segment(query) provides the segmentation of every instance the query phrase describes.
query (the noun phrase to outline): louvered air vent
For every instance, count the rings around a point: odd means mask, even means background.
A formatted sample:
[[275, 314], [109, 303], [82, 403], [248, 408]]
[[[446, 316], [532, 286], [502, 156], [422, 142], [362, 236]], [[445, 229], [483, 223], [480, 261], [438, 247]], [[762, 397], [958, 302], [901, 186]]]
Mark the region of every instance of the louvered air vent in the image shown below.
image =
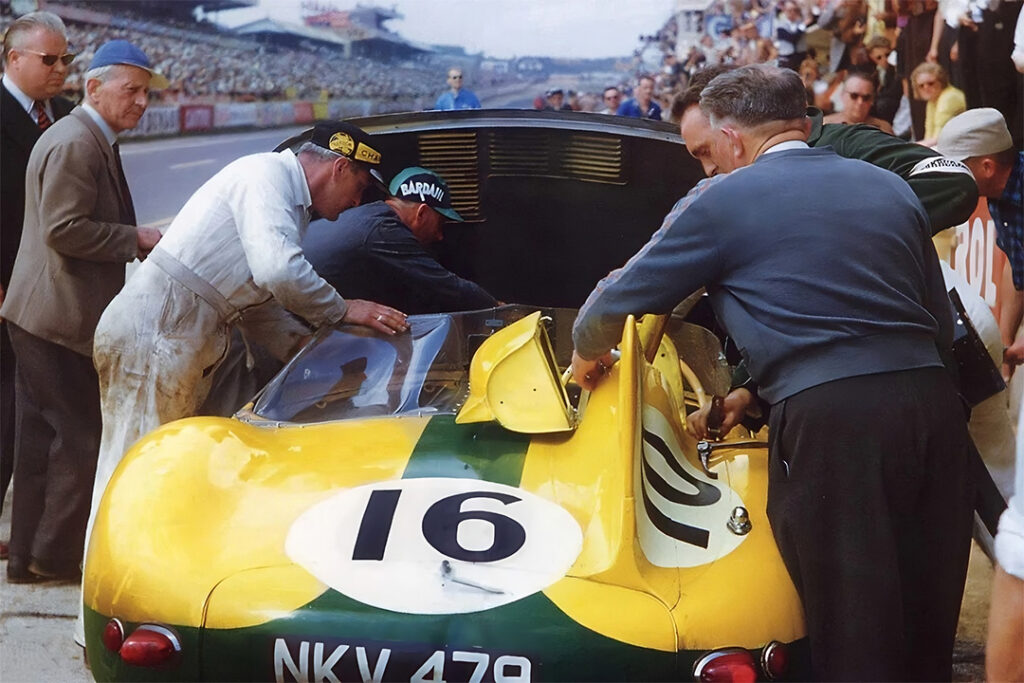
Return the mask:
[[544, 131], [517, 130], [513, 131], [493, 131], [489, 134], [490, 172], [492, 176], [510, 175], [543, 176], [624, 185], [622, 142], [619, 137]]
[[465, 132], [422, 133], [419, 137], [419, 164], [438, 173], [447, 181], [452, 194], [453, 207], [466, 221], [475, 221], [482, 220], [480, 201], [477, 140], [477, 133], [473, 131]]

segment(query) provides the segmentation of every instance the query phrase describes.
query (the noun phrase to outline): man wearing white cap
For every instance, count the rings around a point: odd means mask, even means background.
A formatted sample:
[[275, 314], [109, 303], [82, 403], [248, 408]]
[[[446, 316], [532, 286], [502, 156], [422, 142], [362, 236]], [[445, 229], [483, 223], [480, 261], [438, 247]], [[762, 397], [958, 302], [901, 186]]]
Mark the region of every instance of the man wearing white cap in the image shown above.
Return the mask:
[[1012, 366], [1024, 363], [1024, 340], [1014, 341], [1024, 313], [1024, 217], [1022, 213], [1022, 197], [1024, 190], [1024, 154], [1014, 150], [1011, 135], [1002, 114], [994, 108], [970, 109], [951, 119], [940, 133], [936, 148], [943, 155], [964, 162], [974, 175], [980, 195], [988, 198], [988, 207], [996, 228], [997, 244], [1006, 254], [1015, 292], [1003, 305], [1000, 318], [1001, 333], [1007, 348], [1004, 354], [1004, 362]]
[[92, 361], [93, 337], [101, 312], [124, 284], [126, 262], [145, 257], [161, 238], [157, 230], [137, 226], [134, 209], [117, 148], [117, 134], [135, 127], [147, 107], [149, 88], [166, 86], [166, 79], [153, 71], [145, 54], [128, 41], [111, 41], [98, 48], [86, 75], [85, 103], [46, 129], [31, 152], [26, 175], [26, 198], [22, 238], [0, 315], [7, 321], [16, 357], [16, 445], [11, 552], [8, 581], [77, 580], [101, 429], [98, 380]]
[[[1003, 307], [1000, 323], [1004, 343], [1014, 342], [1004, 351], [1004, 361], [1014, 365], [1024, 362], [1024, 340], [1014, 341], [1024, 307], [1024, 193], [1024, 153], [1013, 149], [1011, 136], [1002, 114], [992, 107], [969, 110], [951, 119], [940, 133], [937, 148], [944, 155], [964, 161], [974, 175], [981, 195], [988, 198], [988, 206], [996, 227], [998, 244], [1007, 255], [1015, 289], [1011, 307]], [[1020, 680], [1024, 672], [1024, 658], [1021, 654], [1020, 644], [1024, 629], [1024, 440], [1018, 440], [1016, 491], [1001, 519], [995, 543], [997, 566], [993, 585], [986, 670], [990, 680]]]

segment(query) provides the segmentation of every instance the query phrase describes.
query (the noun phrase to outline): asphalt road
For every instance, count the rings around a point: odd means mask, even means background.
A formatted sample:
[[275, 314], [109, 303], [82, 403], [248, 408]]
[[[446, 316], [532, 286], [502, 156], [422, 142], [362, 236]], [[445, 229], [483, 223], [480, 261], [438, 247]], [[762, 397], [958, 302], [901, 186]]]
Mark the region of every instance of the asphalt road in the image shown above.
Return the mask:
[[164, 226], [170, 222], [187, 199], [206, 181], [230, 162], [244, 155], [272, 150], [281, 142], [305, 128], [305, 126], [227, 134], [179, 137], [164, 139], [126, 142], [121, 149], [122, 160], [133, 198], [138, 219], [144, 225]]

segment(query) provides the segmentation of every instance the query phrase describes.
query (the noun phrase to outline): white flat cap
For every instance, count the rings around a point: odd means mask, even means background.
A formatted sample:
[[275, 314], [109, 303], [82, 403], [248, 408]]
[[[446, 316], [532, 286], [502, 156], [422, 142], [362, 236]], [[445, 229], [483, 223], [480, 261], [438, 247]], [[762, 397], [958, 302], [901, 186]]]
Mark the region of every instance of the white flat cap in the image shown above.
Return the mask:
[[968, 110], [950, 119], [940, 132], [935, 150], [944, 156], [961, 161], [967, 158], [995, 154], [1013, 147], [1012, 138], [1002, 114], [994, 108], [978, 108]]

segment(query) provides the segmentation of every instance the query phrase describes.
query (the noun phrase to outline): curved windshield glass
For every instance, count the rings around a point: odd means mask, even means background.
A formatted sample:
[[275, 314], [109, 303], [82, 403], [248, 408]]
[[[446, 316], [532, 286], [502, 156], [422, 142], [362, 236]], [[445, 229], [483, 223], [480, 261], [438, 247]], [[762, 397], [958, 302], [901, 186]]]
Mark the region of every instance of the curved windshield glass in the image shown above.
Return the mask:
[[[253, 412], [261, 418], [279, 422], [308, 423], [382, 416], [455, 414], [468, 396], [468, 377], [471, 358], [481, 342], [497, 330], [536, 311], [537, 307], [513, 305], [473, 312], [415, 316], [409, 318], [409, 334], [386, 335], [365, 327], [348, 325], [324, 329], [278, 374], [256, 399]], [[541, 308], [559, 367], [566, 367], [570, 363], [572, 349], [571, 328], [576, 310]]]

